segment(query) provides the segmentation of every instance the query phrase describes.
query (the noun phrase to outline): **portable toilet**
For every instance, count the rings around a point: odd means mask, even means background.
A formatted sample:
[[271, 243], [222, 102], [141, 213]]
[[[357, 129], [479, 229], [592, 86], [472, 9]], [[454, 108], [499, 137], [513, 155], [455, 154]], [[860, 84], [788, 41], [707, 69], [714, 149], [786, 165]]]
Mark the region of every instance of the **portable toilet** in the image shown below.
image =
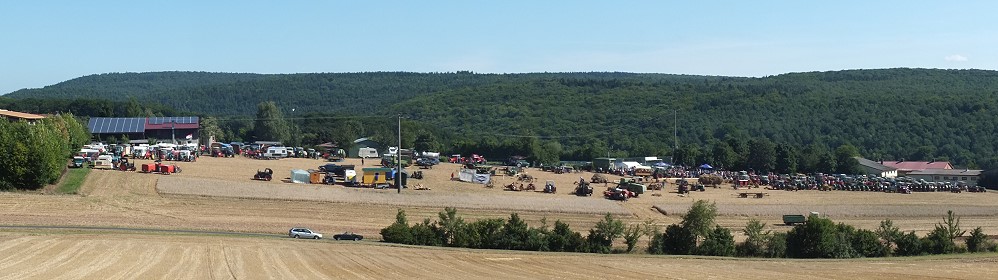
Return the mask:
[[309, 172], [300, 169], [296, 169], [291, 171], [291, 179], [292, 183], [309, 183], [310, 181], [310, 177]]

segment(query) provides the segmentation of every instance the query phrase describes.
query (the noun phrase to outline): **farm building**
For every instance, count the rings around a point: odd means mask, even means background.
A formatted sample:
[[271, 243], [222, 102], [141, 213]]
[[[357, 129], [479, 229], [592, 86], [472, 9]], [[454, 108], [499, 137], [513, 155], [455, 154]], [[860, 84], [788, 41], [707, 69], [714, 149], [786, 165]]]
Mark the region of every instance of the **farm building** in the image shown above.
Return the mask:
[[883, 161], [882, 164], [888, 167], [891, 167], [897, 169], [897, 176], [907, 176], [910, 172], [931, 169], [953, 169], [952, 165], [948, 162], [940, 161], [905, 161]]
[[952, 183], [963, 182], [970, 186], [976, 186], [982, 170], [956, 169], [926, 169], [908, 172], [907, 176], [917, 179], [922, 179], [931, 182], [948, 182]]
[[888, 178], [894, 178], [898, 176], [898, 169], [884, 165], [879, 162], [874, 161], [860, 157], [855, 157], [859, 164], [859, 167], [862, 174], [878, 176]]
[[[375, 153], [373, 157], [378, 158], [377, 150], [379, 152], [382, 148], [381, 144], [372, 140], [368, 138], [360, 138], [353, 141], [353, 144], [350, 148], [348, 152], [348, 157], [357, 158], [361, 156], [362, 149], [365, 151], [370, 151], [370, 149], [374, 149]], [[368, 152], [365, 152], [364, 155], [368, 155], [368, 157], [371, 157]]]
[[99, 118], [91, 118], [88, 124], [88, 128], [95, 139], [100, 140], [112, 137], [120, 139], [123, 137], [133, 140], [140, 139], [157, 139], [161, 141], [171, 141], [196, 143], [200, 135], [200, 125], [198, 117], [161, 117], [139, 118]]
[[45, 116], [27, 113], [5, 110], [0, 108], [0, 116], [5, 118], [12, 122], [21, 121], [19, 120], [24, 120], [30, 123], [33, 123], [38, 120], [45, 118]]

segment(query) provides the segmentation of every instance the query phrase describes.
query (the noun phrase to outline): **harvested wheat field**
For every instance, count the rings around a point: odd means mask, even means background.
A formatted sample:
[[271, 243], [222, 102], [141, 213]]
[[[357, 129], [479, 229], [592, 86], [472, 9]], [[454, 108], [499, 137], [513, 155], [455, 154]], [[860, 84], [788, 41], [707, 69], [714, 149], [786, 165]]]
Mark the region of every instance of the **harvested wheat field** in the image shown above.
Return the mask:
[[269, 238], [174, 235], [50, 233], [25, 235], [19, 232], [3, 232], [0, 238], [0, 279], [342, 279], [603, 279], [610, 278], [633, 279], [888, 279], [987, 279], [998, 273], [998, 255], [956, 256], [949, 258], [897, 258], [845, 260], [786, 260], [654, 257], [635, 255], [599, 255], [556, 253], [542, 253], [393, 246], [364, 242], [330, 242], [322, 240], [295, 240], [284, 238]]
[[[515, 211], [531, 225], [562, 219], [577, 231], [586, 231], [609, 211], [631, 224], [651, 220], [660, 225], [678, 222], [685, 209], [697, 199], [715, 201], [719, 210], [718, 224], [732, 229], [741, 240], [740, 230], [750, 218], [766, 221], [768, 230], [785, 231], [790, 228], [779, 224], [781, 215], [815, 211], [860, 228], [875, 229], [881, 220], [891, 218], [902, 230], [929, 231], [949, 209], [962, 216], [963, 228], [983, 227], [987, 234], [998, 234], [998, 193], [919, 193], [908, 195], [864, 192], [768, 191], [764, 198], [738, 198], [733, 188], [712, 188], [682, 196], [676, 194], [674, 185], [622, 202], [605, 200], [599, 195], [604, 186], [596, 185], [594, 197], [572, 196], [573, 182], [591, 177], [591, 173], [554, 174], [534, 169], [528, 171], [541, 184], [552, 179], [560, 189], [557, 194], [503, 191], [501, 187], [515, 179], [496, 176], [497, 188], [450, 180], [460, 166], [446, 163], [423, 171], [425, 179], [410, 181], [410, 185], [420, 184], [432, 190], [383, 190], [324, 185], [282, 183], [292, 169], [316, 169], [323, 161], [307, 159], [258, 160], [243, 158], [202, 158], [197, 162], [177, 162], [184, 172], [168, 175], [96, 170], [86, 178], [79, 195], [51, 195], [28, 192], [0, 193], [0, 225], [36, 225], [110, 227], [283, 234], [291, 227], [304, 226], [328, 235], [349, 230], [365, 235], [368, 240], [380, 240], [379, 230], [392, 222], [398, 209], [404, 209], [412, 222], [435, 217], [445, 207], [454, 206], [466, 220], [507, 217]], [[439, 278], [443, 275], [465, 278], [604, 278], [620, 276], [626, 278], [841, 278], [974, 278], [994, 272], [995, 257], [991, 255], [898, 259], [832, 261], [697, 259], [646, 256], [642, 254], [622, 255], [549, 254], [388, 246], [377, 243], [346, 244], [322, 242], [296, 242], [281, 239], [155, 234], [60, 234], [35, 236], [35, 231], [0, 233], [0, 255], [25, 256], [32, 262], [9, 256], [0, 261], [0, 272], [10, 278], [106, 278], [161, 278]], [[252, 181], [255, 171], [266, 168], [275, 170], [275, 181]], [[40, 260], [48, 269], [28, 265]], [[360, 160], [348, 159], [345, 163], [359, 165]], [[641, 251], [647, 242], [641, 241], [637, 250]], [[815, 272], [803, 276], [800, 271]]]

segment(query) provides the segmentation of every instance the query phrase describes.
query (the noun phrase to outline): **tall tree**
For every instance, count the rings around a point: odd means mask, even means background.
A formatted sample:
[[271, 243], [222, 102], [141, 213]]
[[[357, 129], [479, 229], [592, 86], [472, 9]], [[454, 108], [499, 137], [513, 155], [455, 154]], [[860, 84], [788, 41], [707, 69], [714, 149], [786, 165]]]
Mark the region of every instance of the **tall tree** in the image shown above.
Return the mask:
[[273, 101], [266, 101], [258, 104], [256, 117], [254, 127], [254, 136], [256, 141], [276, 141], [287, 142], [290, 136], [289, 125], [284, 118], [281, 112]]
[[708, 162], [718, 168], [731, 170], [735, 163], [737, 159], [737, 156], [734, 151], [728, 143], [721, 141], [712, 141], [710, 154], [711, 162]]
[[796, 148], [790, 145], [780, 143], [776, 148], [776, 171], [779, 173], [788, 174], [792, 174], [798, 172], [798, 164], [799, 156]]
[[776, 153], [775, 146], [771, 141], [766, 138], [755, 138], [749, 141], [749, 155], [747, 158], [748, 167], [758, 172], [762, 173], [774, 170], [776, 165]]
[[855, 157], [860, 156], [859, 151], [856, 147], [849, 144], [844, 144], [835, 149], [835, 155], [837, 164], [835, 173], [846, 174], [859, 174], [859, 165], [858, 161]]

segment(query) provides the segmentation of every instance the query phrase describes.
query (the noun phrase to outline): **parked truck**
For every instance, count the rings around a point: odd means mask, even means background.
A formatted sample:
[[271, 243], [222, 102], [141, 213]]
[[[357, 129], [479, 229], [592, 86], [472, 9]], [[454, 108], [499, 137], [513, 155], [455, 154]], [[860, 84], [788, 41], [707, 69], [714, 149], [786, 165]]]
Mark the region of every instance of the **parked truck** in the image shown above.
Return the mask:
[[806, 217], [803, 215], [795, 214], [791, 214], [793, 215], [783, 215], [783, 220], [784, 224], [790, 226], [798, 224], [802, 224], [806, 223]]

